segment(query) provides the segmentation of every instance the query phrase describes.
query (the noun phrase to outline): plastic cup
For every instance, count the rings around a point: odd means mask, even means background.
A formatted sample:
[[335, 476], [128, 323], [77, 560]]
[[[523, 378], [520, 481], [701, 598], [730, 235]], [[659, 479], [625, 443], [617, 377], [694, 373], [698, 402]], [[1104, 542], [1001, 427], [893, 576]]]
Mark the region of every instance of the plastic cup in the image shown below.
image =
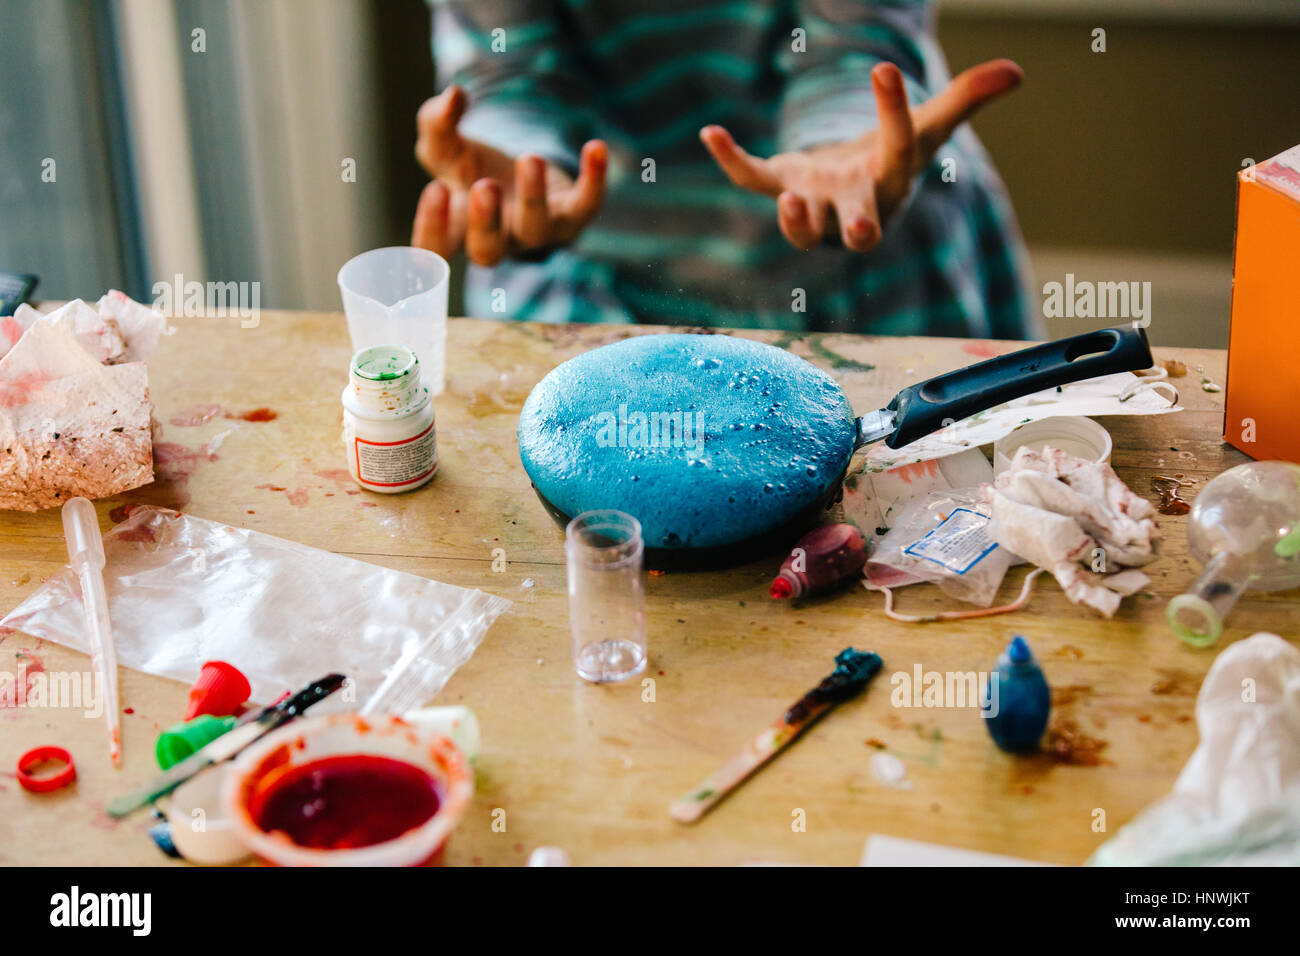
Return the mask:
[[642, 567], [644, 551], [640, 525], [636, 518], [615, 510], [598, 510], [583, 513], [572, 520], [566, 528], [566, 560], [573, 661], [579, 677], [594, 683], [619, 682], [639, 674], [646, 667], [646, 642]]
[[1112, 439], [1104, 427], [1091, 419], [1080, 416], [1056, 416], [1028, 422], [994, 442], [994, 474], [1000, 474], [1006, 470], [1020, 447], [1027, 446], [1039, 451], [1048, 445], [1089, 461], [1108, 463], [1112, 453]]
[[450, 267], [442, 257], [430, 251], [411, 247], [385, 247], [360, 254], [343, 265], [337, 276], [353, 352], [375, 345], [398, 344], [412, 349], [418, 357], [423, 378], [432, 395], [440, 394], [445, 384], [445, 348]]

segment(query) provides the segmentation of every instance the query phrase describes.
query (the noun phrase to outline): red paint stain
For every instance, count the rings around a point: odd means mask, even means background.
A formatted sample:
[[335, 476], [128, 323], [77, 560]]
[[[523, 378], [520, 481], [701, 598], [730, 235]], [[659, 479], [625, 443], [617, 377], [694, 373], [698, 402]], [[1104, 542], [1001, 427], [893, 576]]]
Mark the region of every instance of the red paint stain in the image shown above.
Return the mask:
[[116, 524], [124, 522], [136, 511], [141, 507], [138, 504], [126, 503], [110, 510], [109, 515], [111, 520]]
[[[123, 496], [140, 504], [154, 505], [181, 511], [190, 502], [189, 479], [205, 456], [194, 449], [176, 443], [155, 442], [153, 448], [154, 481]], [[131, 505], [125, 505], [109, 514], [117, 522], [131, 515]], [[148, 538], [129, 538], [125, 540], [153, 540], [151, 531]]]
[[298, 488], [286, 494], [291, 505], [301, 508], [307, 506], [308, 502], [308, 491], [304, 488]]
[[198, 404], [190, 407], [174, 414], [168, 420], [171, 425], [181, 427], [192, 427], [201, 425], [223, 414], [224, 410], [222, 406], [217, 404]]
[[199, 451], [176, 443], [160, 442], [153, 445], [155, 481], [141, 490], [149, 496], [150, 503], [178, 509], [188, 505], [191, 500], [188, 483], [203, 456]]
[[269, 422], [278, 418], [278, 413], [270, 408], [263, 407], [239, 413], [225, 412], [225, 417], [231, 419], [238, 419], [249, 422]]
[[990, 343], [975, 341], [967, 342], [962, 345], [962, 351], [970, 355], [980, 358], [985, 359], [997, 357], [1002, 353]]
[[8, 381], [0, 382], [0, 407], [7, 408], [17, 407], [26, 404], [32, 397], [49, 379], [45, 373], [39, 370], [33, 370], [16, 376]]
[[0, 323], [0, 334], [4, 335], [8, 341], [10, 347], [16, 344], [21, 337], [24, 331], [15, 318], [11, 316], [6, 316]]
[[130, 707], [125, 707], [122, 712], [127, 715], [134, 715], [134, 708]]
[[350, 473], [345, 469], [328, 469], [326, 470], [314, 472], [314, 476], [327, 480], [349, 483], [353, 480]]
[[927, 461], [913, 463], [890, 469], [889, 473], [895, 474], [907, 484], [911, 485], [913, 478], [929, 476], [937, 477], [939, 473], [939, 464], [937, 460], [932, 459]]
[[115, 540], [126, 542], [139, 542], [150, 543], [155, 542], [157, 538], [153, 527], [145, 522], [135, 527], [115, 530], [114, 534]]
[[32, 694], [32, 686], [37, 675], [45, 671], [43, 661], [29, 650], [20, 648], [15, 654], [15, 660], [20, 664], [20, 672], [24, 677], [24, 685], [20, 691], [17, 686], [16, 675], [11, 675], [9, 680], [0, 684], [0, 709], [17, 708], [23, 706]]

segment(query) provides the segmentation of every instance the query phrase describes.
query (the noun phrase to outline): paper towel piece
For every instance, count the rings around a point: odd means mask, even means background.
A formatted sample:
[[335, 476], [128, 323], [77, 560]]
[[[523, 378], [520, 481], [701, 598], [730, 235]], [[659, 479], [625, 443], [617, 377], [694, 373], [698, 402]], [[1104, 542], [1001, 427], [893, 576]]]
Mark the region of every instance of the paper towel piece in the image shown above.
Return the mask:
[[109, 290], [93, 308], [80, 299], [74, 299], [46, 315], [27, 304], [20, 305], [12, 317], [7, 317], [0, 326], [0, 359], [15, 346], [24, 334], [38, 323], [48, 324], [67, 329], [96, 362], [103, 364], [118, 364], [146, 360], [156, 347], [161, 336], [172, 332], [162, 314], [136, 302], [118, 290]]
[[[993, 442], [1030, 421], [1057, 416], [1138, 415], [1160, 414], [1181, 410], [1181, 406], [1160, 391], [1149, 387], [1137, 387], [1143, 380], [1129, 371], [1094, 378], [1035, 393], [976, 414], [899, 449], [891, 449], [881, 441], [870, 448], [863, 460], [862, 470], [877, 472], [901, 466], [938, 459]], [[1132, 391], [1132, 396], [1121, 402], [1120, 395]]]
[[35, 321], [0, 360], [0, 509], [33, 511], [60, 505], [70, 497], [101, 498], [149, 483], [153, 479], [151, 423], [152, 413], [146, 367], [141, 363], [108, 366], [100, 364], [80, 343], [74, 331], [78, 320], [71, 312], [65, 321]]

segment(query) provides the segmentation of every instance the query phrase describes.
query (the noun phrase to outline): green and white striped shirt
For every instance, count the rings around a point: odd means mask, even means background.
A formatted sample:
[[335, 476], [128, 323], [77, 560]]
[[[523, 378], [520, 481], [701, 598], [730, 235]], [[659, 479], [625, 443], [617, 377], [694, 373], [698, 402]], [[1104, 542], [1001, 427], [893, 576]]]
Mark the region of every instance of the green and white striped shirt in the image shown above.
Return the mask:
[[900, 66], [913, 105], [927, 99], [948, 83], [947, 67], [931, 31], [931, 8], [919, 0], [691, 0], [432, 0], [434, 57], [440, 85], [460, 83], [471, 99], [461, 132], [513, 155], [531, 151], [574, 171], [585, 139], [601, 137], [610, 144], [609, 188], [602, 211], [573, 244], [538, 262], [504, 261], [494, 268], [469, 267], [465, 303], [470, 314], [491, 315], [550, 322], [628, 322], [880, 333], [1022, 338], [1039, 330], [1029, 307], [1024, 251], [1006, 192], [972, 131], [965, 125], [942, 147], [877, 248], [863, 255], [829, 243], [804, 253], [789, 245], [779, 231], [774, 200], [732, 185], [697, 138], [702, 125], [724, 124], [747, 150], [763, 156], [853, 138], [877, 125], [869, 70], [884, 59]]

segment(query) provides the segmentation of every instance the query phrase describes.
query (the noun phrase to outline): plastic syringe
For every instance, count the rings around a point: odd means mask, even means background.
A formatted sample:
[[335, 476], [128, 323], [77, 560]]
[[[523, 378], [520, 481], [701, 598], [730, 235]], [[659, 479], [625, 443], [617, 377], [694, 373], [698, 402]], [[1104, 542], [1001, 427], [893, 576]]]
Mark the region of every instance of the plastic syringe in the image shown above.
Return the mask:
[[100, 688], [109, 735], [110, 756], [115, 766], [121, 766], [121, 741], [117, 662], [102, 571], [106, 562], [98, 520], [93, 504], [83, 496], [67, 500], [62, 509], [62, 518], [70, 563], [79, 578], [92, 662], [100, 677]]

